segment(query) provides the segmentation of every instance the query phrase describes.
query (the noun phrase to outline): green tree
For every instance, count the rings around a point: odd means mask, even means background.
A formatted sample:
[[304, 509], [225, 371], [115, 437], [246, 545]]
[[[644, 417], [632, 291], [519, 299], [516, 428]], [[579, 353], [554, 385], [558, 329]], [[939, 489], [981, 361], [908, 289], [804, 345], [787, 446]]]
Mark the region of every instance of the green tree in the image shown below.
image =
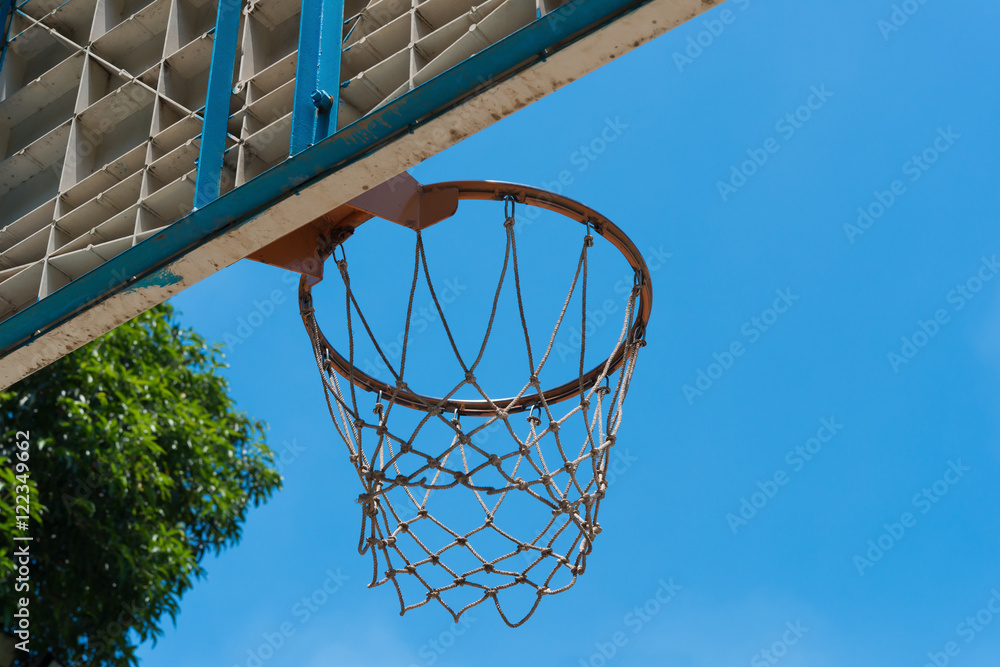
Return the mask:
[[[164, 612], [175, 619], [180, 597], [203, 573], [202, 556], [238, 542], [248, 507], [264, 502], [282, 483], [264, 439], [263, 425], [236, 411], [219, 370], [225, 366], [220, 348], [208, 346], [202, 337], [176, 323], [171, 305], [162, 305], [151, 310], [0, 393], [0, 468], [9, 469], [14, 465], [14, 438], [16, 431], [29, 431], [31, 498], [36, 510], [44, 505], [39, 522], [31, 522], [30, 659], [50, 654], [64, 665], [115, 667], [137, 664], [136, 644], [161, 635]], [[4, 537], [0, 555], [0, 583], [3, 631], [13, 634], [14, 595], [12, 477], [0, 472], [0, 527]]]

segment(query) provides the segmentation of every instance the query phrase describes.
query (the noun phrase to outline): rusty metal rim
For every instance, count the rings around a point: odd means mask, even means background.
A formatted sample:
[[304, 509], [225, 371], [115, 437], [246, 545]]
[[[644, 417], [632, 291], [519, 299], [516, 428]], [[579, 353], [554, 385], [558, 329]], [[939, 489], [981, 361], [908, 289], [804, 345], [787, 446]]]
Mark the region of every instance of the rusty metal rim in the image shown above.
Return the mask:
[[[635, 272], [640, 290], [633, 325], [625, 340], [613, 354], [606, 374], [611, 375], [621, 367], [631, 343], [644, 337], [652, 306], [652, 286], [649, 272], [641, 253], [624, 232], [601, 214], [574, 200], [559, 194], [530, 186], [496, 181], [451, 181], [421, 186], [424, 192], [449, 189], [458, 190], [458, 200], [487, 200], [502, 201], [510, 196], [519, 203], [550, 210], [583, 224], [589, 223], [594, 232], [608, 240], [626, 259]], [[508, 398], [490, 401], [434, 398], [381, 382], [355, 367], [332, 346], [313, 317], [316, 332], [329, 357], [329, 363], [343, 377], [361, 389], [382, 393], [400, 405], [425, 412], [436, 407], [443, 412], [469, 416], [494, 416], [498, 409], [511, 413], [524, 412], [541, 403], [539, 393], [525, 394], [518, 399]], [[567, 400], [581, 394], [581, 379], [577, 378], [541, 393], [547, 403], [552, 404]], [[299, 287], [300, 309], [308, 330], [312, 305], [311, 286], [303, 275]], [[603, 374], [608, 361], [604, 360], [583, 376], [582, 385], [584, 392], [595, 384]], [[334, 252], [331, 247], [319, 258], [324, 261]]]

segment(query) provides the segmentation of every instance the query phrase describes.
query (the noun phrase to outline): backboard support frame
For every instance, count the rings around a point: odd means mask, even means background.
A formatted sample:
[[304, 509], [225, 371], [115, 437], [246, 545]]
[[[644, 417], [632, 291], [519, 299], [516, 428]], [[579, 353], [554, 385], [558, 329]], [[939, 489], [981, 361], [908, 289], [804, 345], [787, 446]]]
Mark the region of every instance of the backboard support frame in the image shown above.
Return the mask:
[[[708, 0], [574, 0], [506, 38], [255, 178], [251, 187], [240, 187], [195, 210], [172, 225], [0, 323], [0, 387], [6, 387], [192, 285], [286, 235], [448, 147], [718, 4]], [[570, 39], [574, 40], [551, 54], [545, 49]]]

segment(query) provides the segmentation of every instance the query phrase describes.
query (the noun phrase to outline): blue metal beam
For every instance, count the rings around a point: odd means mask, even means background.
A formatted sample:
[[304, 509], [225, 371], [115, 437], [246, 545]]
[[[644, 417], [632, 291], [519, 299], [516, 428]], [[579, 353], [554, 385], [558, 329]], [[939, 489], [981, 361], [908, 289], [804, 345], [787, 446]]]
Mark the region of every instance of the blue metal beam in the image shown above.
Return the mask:
[[15, 12], [15, 4], [16, 0], [0, 0], [0, 26], [2, 26], [3, 33], [0, 37], [0, 67], [1, 71], [5, 58], [9, 37], [8, 33], [11, 28], [12, 22], [12, 18]]
[[[540, 61], [545, 50], [565, 40], [599, 28], [613, 18], [646, 4], [649, 0], [573, 0], [553, 12], [537, 20], [318, 143], [214, 201], [194, 211], [153, 236], [0, 323], [0, 358], [70, 318], [75, 314], [122, 290], [143, 287], [145, 278], [153, 285], [159, 278], [153, 274], [191, 250], [243, 224], [262, 211], [317, 179], [356, 161], [402, 132], [447, 110], [475, 92], [482, 91], [484, 81], [491, 82]], [[121, 278], [139, 276], [138, 284]]]
[[317, 92], [331, 96], [330, 107], [324, 113], [317, 114], [314, 143], [324, 140], [336, 131], [338, 118], [344, 12], [344, 0], [323, 0], [323, 26], [320, 38], [320, 57], [317, 69]]
[[290, 144], [290, 155], [296, 155], [315, 143], [328, 137], [336, 127], [339, 102], [339, 85], [344, 6], [344, 0], [303, 0], [302, 4]]
[[193, 206], [195, 210], [202, 208], [219, 197], [220, 191], [232, 88], [232, 78], [235, 65], [242, 0], [220, 0], [218, 6], [201, 139], [197, 169], [195, 192]]

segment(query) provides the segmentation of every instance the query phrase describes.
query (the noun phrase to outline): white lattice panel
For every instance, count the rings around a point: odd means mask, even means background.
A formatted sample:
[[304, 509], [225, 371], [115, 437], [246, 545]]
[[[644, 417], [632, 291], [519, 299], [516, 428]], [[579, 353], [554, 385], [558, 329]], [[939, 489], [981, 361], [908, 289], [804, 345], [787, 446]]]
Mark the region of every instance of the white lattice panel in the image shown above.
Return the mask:
[[[28, 0], [12, 17], [8, 46], [0, 76], [0, 320], [11, 315], [169, 225], [191, 210], [217, 8], [215, 0]], [[543, 0], [346, 0], [338, 127], [345, 126], [562, 4]], [[233, 83], [222, 193], [237, 187], [288, 157], [300, 15], [299, 0], [258, 0], [243, 7]]]

